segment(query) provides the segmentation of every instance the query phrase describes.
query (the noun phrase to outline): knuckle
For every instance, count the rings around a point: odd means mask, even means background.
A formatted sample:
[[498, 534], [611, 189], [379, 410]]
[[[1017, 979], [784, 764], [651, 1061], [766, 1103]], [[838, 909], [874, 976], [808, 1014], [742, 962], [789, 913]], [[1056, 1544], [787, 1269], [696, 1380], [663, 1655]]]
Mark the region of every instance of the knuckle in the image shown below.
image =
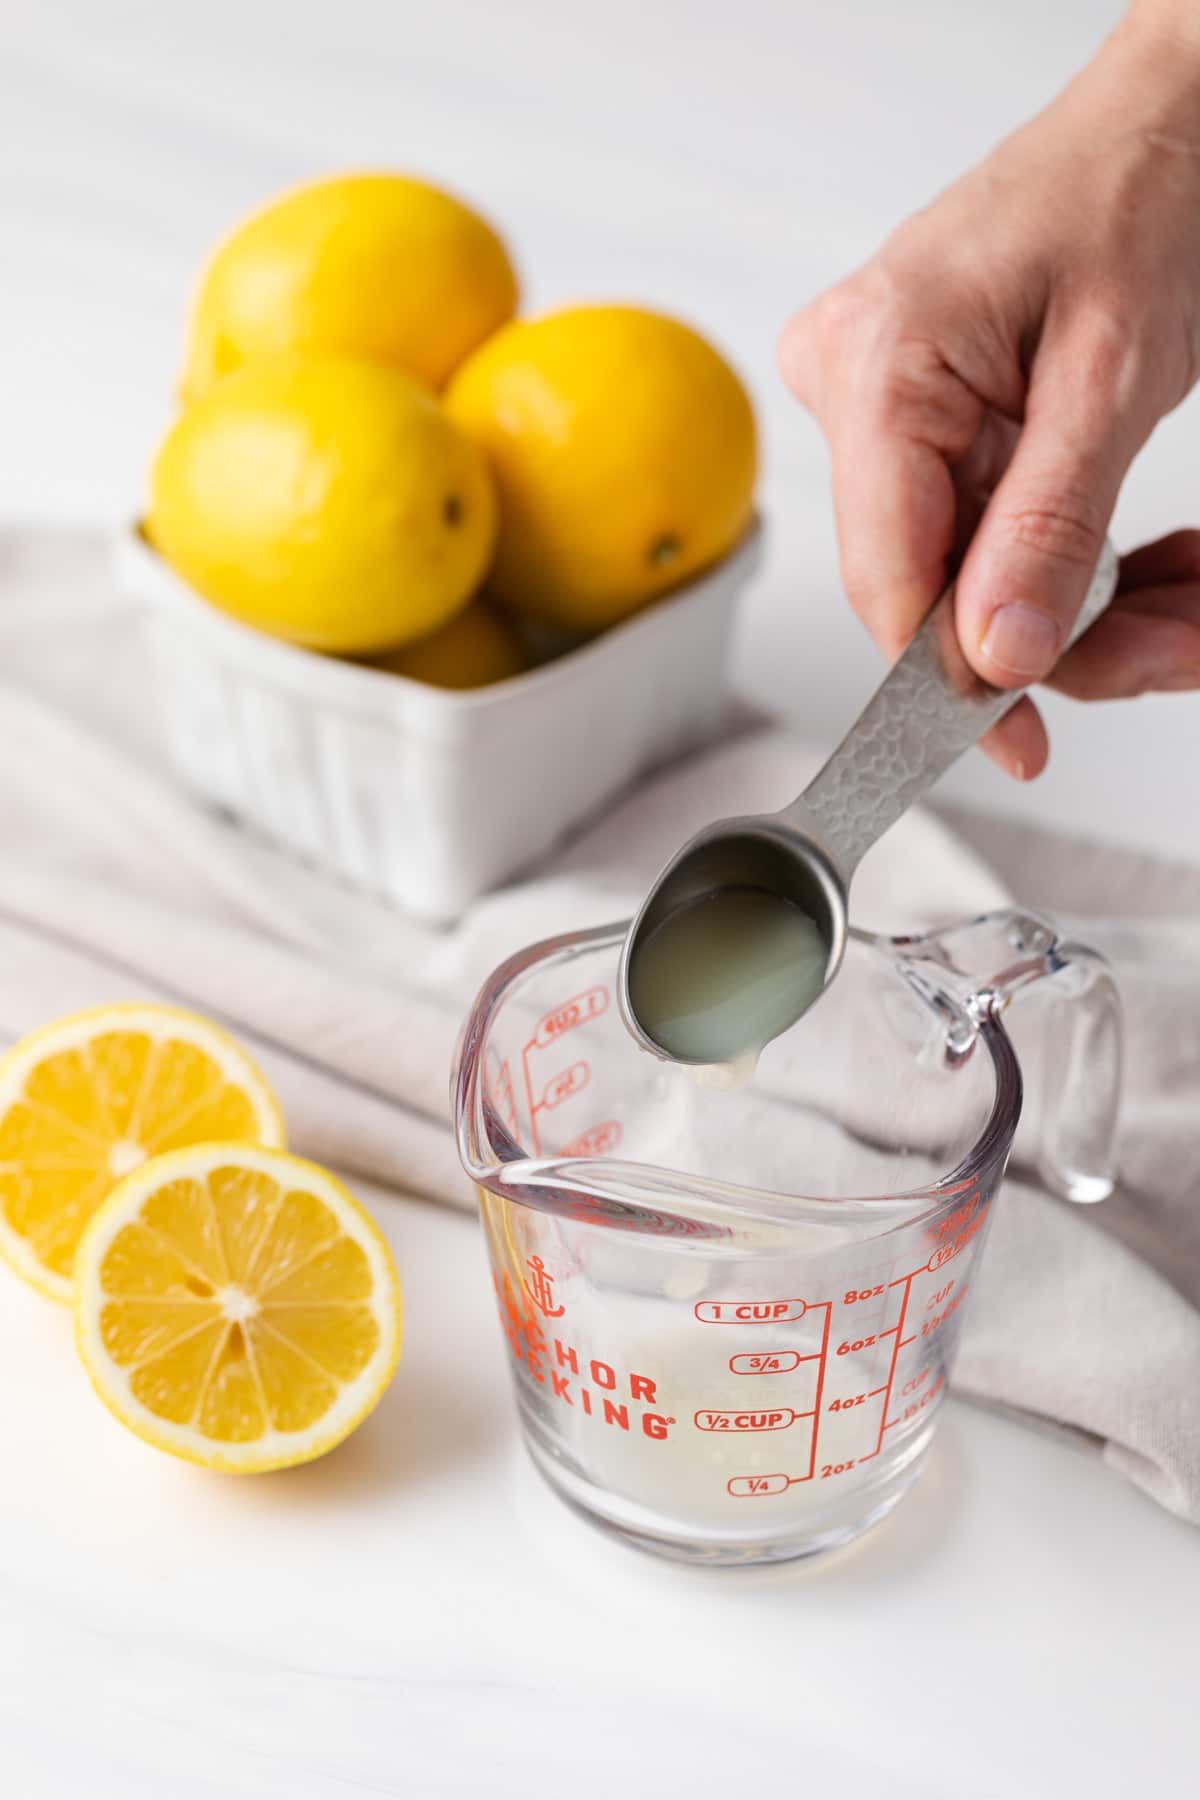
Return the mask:
[[803, 399], [815, 388], [819, 370], [825, 365], [836, 366], [839, 358], [852, 344], [860, 342], [870, 320], [870, 306], [863, 289], [862, 277], [855, 275], [827, 290], [791, 317], [783, 328], [777, 343], [777, 357], [781, 371], [789, 386]]
[[777, 360], [780, 371], [789, 387], [802, 397], [807, 385], [807, 374], [813, 328], [810, 312], [806, 309], [790, 318], [780, 333], [777, 343]]
[[880, 398], [884, 425], [929, 444], [955, 458], [965, 456], [978, 436], [984, 413], [983, 402], [957, 376], [934, 342], [907, 334], [898, 338], [889, 351]]
[[864, 337], [876, 334], [882, 313], [873, 270], [867, 269], [843, 282], [823, 295], [816, 307], [816, 324], [818, 333], [823, 342], [833, 348], [860, 344]]
[[1083, 491], [1066, 489], [1021, 501], [1009, 502], [1002, 524], [1011, 543], [1070, 566], [1091, 568], [1097, 558], [1107, 522], [1094, 499]]
[[819, 389], [828, 386], [827, 371], [845, 367], [852, 356], [856, 361], [886, 338], [894, 299], [889, 280], [874, 262], [829, 289], [796, 313], [784, 326], [777, 343], [777, 361], [787, 384], [802, 401], [811, 405]]
[[1136, 422], [1145, 430], [1186, 391], [1191, 355], [1185, 330], [1170, 329], [1167, 317], [1151, 315], [1121, 297], [1088, 303], [1074, 319], [1070, 348], [1081, 405], [1103, 431], [1126, 421]]
[[853, 279], [851, 300], [861, 314], [877, 319], [893, 319], [901, 316], [911, 284], [906, 274], [904, 259], [884, 251], [861, 268]]
[[1140, 320], [1132, 310], [1115, 301], [1089, 304], [1075, 322], [1076, 350], [1081, 366], [1081, 373], [1089, 380], [1119, 377], [1127, 370], [1138, 370], [1144, 362], [1144, 351], [1140, 339]]

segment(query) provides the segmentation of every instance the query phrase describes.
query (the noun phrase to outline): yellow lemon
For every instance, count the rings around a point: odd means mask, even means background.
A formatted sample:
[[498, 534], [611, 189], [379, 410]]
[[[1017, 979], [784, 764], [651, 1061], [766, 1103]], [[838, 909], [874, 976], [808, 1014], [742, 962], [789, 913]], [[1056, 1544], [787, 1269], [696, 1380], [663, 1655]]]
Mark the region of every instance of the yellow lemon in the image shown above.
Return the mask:
[[259, 1472], [312, 1460], [343, 1440], [374, 1407], [395, 1373], [401, 1342], [401, 1299], [395, 1265], [381, 1232], [344, 1187], [325, 1170], [279, 1151], [235, 1144], [207, 1144], [156, 1158], [118, 1185], [88, 1228], [79, 1248], [75, 1292], [76, 1344], [97, 1393], [118, 1419], [147, 1442], [182, 1458], [228, 1472]]
[[475, 600], [439, 631], [407, 647], [372, 660], [373, 667], [442, 688], [464, 690], [486, 686], [523, 672], [529, 664], [513, 626], [480, 600]]
[[500, 499], [500, 527], [490, 587], [511, 609], [553, 625], [590, 632], [608, 626], [719, 559], [734, 545], [750, 521], [756, 472], [756, 430], [750, 399], [734, 371], [702, 337], [672, 318], [626, 306], [586, 306], [508, 325], [469, 358], [447, 390], [447, 407], [489, 457]]
[[483, 457], [427, 391], [401, 371], [351, 359], [287, 356], [245, 365], [179, 416], [153, 463], [147, 535], [173, 567], [210, 602], [248, 624], [319, 651], [370, 654], [428, 635], [464, 605], [486, 571], [495, 534], [495, 496]]
[[122, 1178], [159, 1152], [216, 1138], [277, 1146], [284, 1143], [283, 1116], [264, 1076], [234, 1040], [206, 1019], [181, 1009], [151, 1004], [108, 1005], [66, 1017], [26, 1037], [0, 1060], [0, 1252], [19, 1274], [52, 1298], [69, 1301], [77, 1243], [89, 1219]]
[[181, 392], [189, 404], [221, 377], [247, 361], [289, 350], [348, 353], [395, 366], [439, 389], [463, 357], [514, 314], [518, 297], [517, 279], [502, 241], [481, 217], [449, 195], [422, 182], [392, 174], [356, 174], [314, 182], [279, 197], [237, 227], [218, 248], [204, 272], [194, 304]]

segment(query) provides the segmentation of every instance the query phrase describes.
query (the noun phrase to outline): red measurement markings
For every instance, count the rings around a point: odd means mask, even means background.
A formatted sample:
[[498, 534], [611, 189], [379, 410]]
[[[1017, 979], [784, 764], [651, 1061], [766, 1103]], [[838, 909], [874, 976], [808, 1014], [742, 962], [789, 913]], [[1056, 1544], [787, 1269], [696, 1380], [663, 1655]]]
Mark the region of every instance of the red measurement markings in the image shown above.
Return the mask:
[[936, 1239], [936, 1246], [925, 1266], [930, 1272], [934, 1272], [960, 1253], [982, 1228], [987, 1218], [989, 1207], [976, 1188], [969, 1193], [963, 1202], [941, 1220], [935, 1232], [930, 1234]]
[[969, 1285], [964, 1284], [959, 1289], [956, 1295], [948, 1301], [941, 1311], [922, 1323], [920, 1336], [931, 1336], [948, 1320], [962, 1303], [969, 1291]]
[[863, 1405], [869, 1400], [887, 1392], [886, 1386], [881, 1386], [872, 1390], [854, 1395], [842, 1397], [831, 1401], [828, 1408], [829, 1412], [846, 1411], [859, 1405]]
[[804, 1315], [807, 1305], [801, 1298], [784, 1300], [722, 1301], [699, 1302], [694, 1305], [694, 1315], [699, 1322], [726, 1324], [770, 1324], [799, 1321]]
[[963, 1203], [941, 1220], [934, 1235], [940, 1240], [955, 1236], [977, 1212], [980, 1206], [980, 1195], [977, 1189], [972, 1191]]
[[591, 1127], [562, 1147], [558, 1155], [565, 1156], [590, 1157], [604, 1155], [618, 1147], [623, 1137], [623, 1127], [619, 1121], [609, 1120]]
[[894, 1336], [892, 1354], [887, 1377], [884, 1386], [886, 1397], [881, 1412], [881, 1418], [878, 1439], [873, 1454], [877, 1455], [882, 1447], [883, 1439], [886, 1428], [886, 1415], [896, 1371], [897, 1362], [903, 1336], [903, 1328], [911, 1295], [911, 1282], [919, 1271], [915, 1271], [905, 1279], [900, 1311], [896, 1326], [893, 1328]]
[[785, 1474], [770, 1474], [768, 1475], [740, 1476], [731, 1478], [726, 1484], [728, 1493], [734, 1497], [759, 1497], [784, 1493], [790, 1484], [790, 1478]]
[[551, 1077], [545, 1086], [540, 1104], [541, 1109], [550, 1110], [583, 1090], [590, 1080], [590, 1065], [584, 1060], [580, 1060]]
[[837, 1348], [835, 1354], [841, 1356], [855, 1353], [875, 1345], [883, 1338], [894, 1333], [898, 1329], [894, 1327], [884, 1332], [869, 1335], [861, 1339], [853, 1340], [844, 1340]]
[[918, 1398], [904, 1406], [902, 1412], [892, 1419], [885, 1422], [883, 1430], [891, 1429], [900, 1424], [910, 1421], [935, 1399], [945, 1382], [945, 1373], [939, 1375], [936, 1381]]
[[832, 1302], [823, 1303], [825, 1314], [824, 1325], [820, 1349], [814, 1409], [815, 1416], [812, 1437], [809, 1466], [806, 1479], [813, 1479], [816, 1467], [819, 1429], [828, 1350], [831, 1328]]
[[987, 1218], [987, 1212], [985, 1208], [977, 1213], [952, 1241], [943, 1242], [932, 1254], [926, 1266], [930, 1272], [934, 1272], [962, 1252], [976, 1235], [982, 1230]]
[[795, 1371], [804, 1362], [819, 1360], [820, 1352], [804, 1355], [794, 1351], [771, 1353], [737, 1353], [730, 1358], [729, 1365], [731, 1372], [740, 1375], [765, 1375]]
[[695, 1428], [708, 1432], [753, 1432], [784, 1429], [801, 1419], [813, 1417], [813, 1412], [798, 1413], [788, 1407], [766, 1411], [699, 1410], [694, 1415]]
[[598, 985], [575, 997], [544, 1015], [537, 1025], [529, 1047], [546, 1048], [574, 1028], [600, 1016], [607, 1010], [609, 1003], [608, 989]]
[[537, 1114], [549, 1106], [556, 1105], [579, 1087], [569, 1087], [564, 1093], [557, 1090], [560, 1082], [578, 1078], [576, 1072], [587, 1064], [575, 1064], [572, 1069], [549, 1078], [540, 1100], [535, 1101], [530, 1066], [531, 1052], [550, 1048], [572, 1030], [602, 1015], [609, 1007], [609, 993], [606, 987], [596, 986], [576, 996], [545, 1014], [537, 1023], [533, 1035], [522, 1051], [522, 1065], [530, 1117], [530, 1134], [535, 1153], [542, 1153]]

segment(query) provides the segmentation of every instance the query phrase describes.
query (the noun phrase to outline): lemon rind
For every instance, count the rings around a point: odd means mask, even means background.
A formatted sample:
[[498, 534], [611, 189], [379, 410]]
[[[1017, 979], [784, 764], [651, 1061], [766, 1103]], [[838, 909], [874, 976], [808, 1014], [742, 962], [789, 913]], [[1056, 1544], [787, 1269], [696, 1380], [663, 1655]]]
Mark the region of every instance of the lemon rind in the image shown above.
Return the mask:
[[[188, 1147], [151, 1159], [117, 1185], [83, 1231], [76, 1257], [74, 1320], [77, 1350], [95, 1392], [111, 1413], [145, 1443], [194, 1464], [224, 1473], [264, 1473], [313, 1461], [344, 1441], [374, 1408], [392, 1381], [402, 1347], [402, 1299], [398, 1275], [389, 1247], [369, 1213], [336, 1177], [312, 1162], [281, 1150], [230, 1142]], [[131, 1375], [110, 1358], [100, 1336], [100, 1315], [105, 1297], [98, 1284], [104, 1254], [116, 1233], [137, 1216], [145, 1199], [167, 1181], [188, 1177], [203, 1180], [213, 1169], [232, 1163], [305, 1188], [330, 1208], [344, 1231], [362, 1248], [373, 1276], [372, 1306], [380, 1331], [380, 1343], [362, 1372], [342, 1387], [336, 1402], [316, 1425], [302, 1432], [270, 1431], [245, 1445], [220, 1445], [192, 1428], [165, 1421], [145, 1407], [131, 1392]]]
[[[282, 1149], [287, 1141], [282, 1109], [261, 1071], [234, 1037], [212, 1021], [185, 1008], [154, 1002], [129, 1002], [102, 1005], [71, 1013], [31, 1032], [0, 1056], [0, 1118], [20, 1097], [30, 1071], [48, 1057], [83, 1045], [102, 1034], [102, 1028], [120, 1031], [146, 1030], [152, 1036], [179, 1038], [210, 1054], [227, 1080], [245, 1092], [254, 1109], [259, 1138], [265, 1146]], [[48, 1298], [70, 1305], [73, 1289], [71, 1277], [59, 1276], [40, 1262], [27, 1239], [14, 1231], [0, 1210], [0, 1257], [23, 1279]]]

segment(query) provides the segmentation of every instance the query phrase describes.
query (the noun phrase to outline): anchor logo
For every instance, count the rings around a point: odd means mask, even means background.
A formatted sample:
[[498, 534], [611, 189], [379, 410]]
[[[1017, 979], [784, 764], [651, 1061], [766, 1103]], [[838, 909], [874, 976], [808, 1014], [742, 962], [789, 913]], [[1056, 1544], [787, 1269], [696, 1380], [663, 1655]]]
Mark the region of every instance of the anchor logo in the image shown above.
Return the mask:
[[542, 1257], [535, 1255], [526, 1260], [529, 1275], [523, 1283], [533, 1304], [548, 1318], [561, 1316], [565, 1310], [563, 1305], [554, 1306], [554, 1277], [547, 1272]]

